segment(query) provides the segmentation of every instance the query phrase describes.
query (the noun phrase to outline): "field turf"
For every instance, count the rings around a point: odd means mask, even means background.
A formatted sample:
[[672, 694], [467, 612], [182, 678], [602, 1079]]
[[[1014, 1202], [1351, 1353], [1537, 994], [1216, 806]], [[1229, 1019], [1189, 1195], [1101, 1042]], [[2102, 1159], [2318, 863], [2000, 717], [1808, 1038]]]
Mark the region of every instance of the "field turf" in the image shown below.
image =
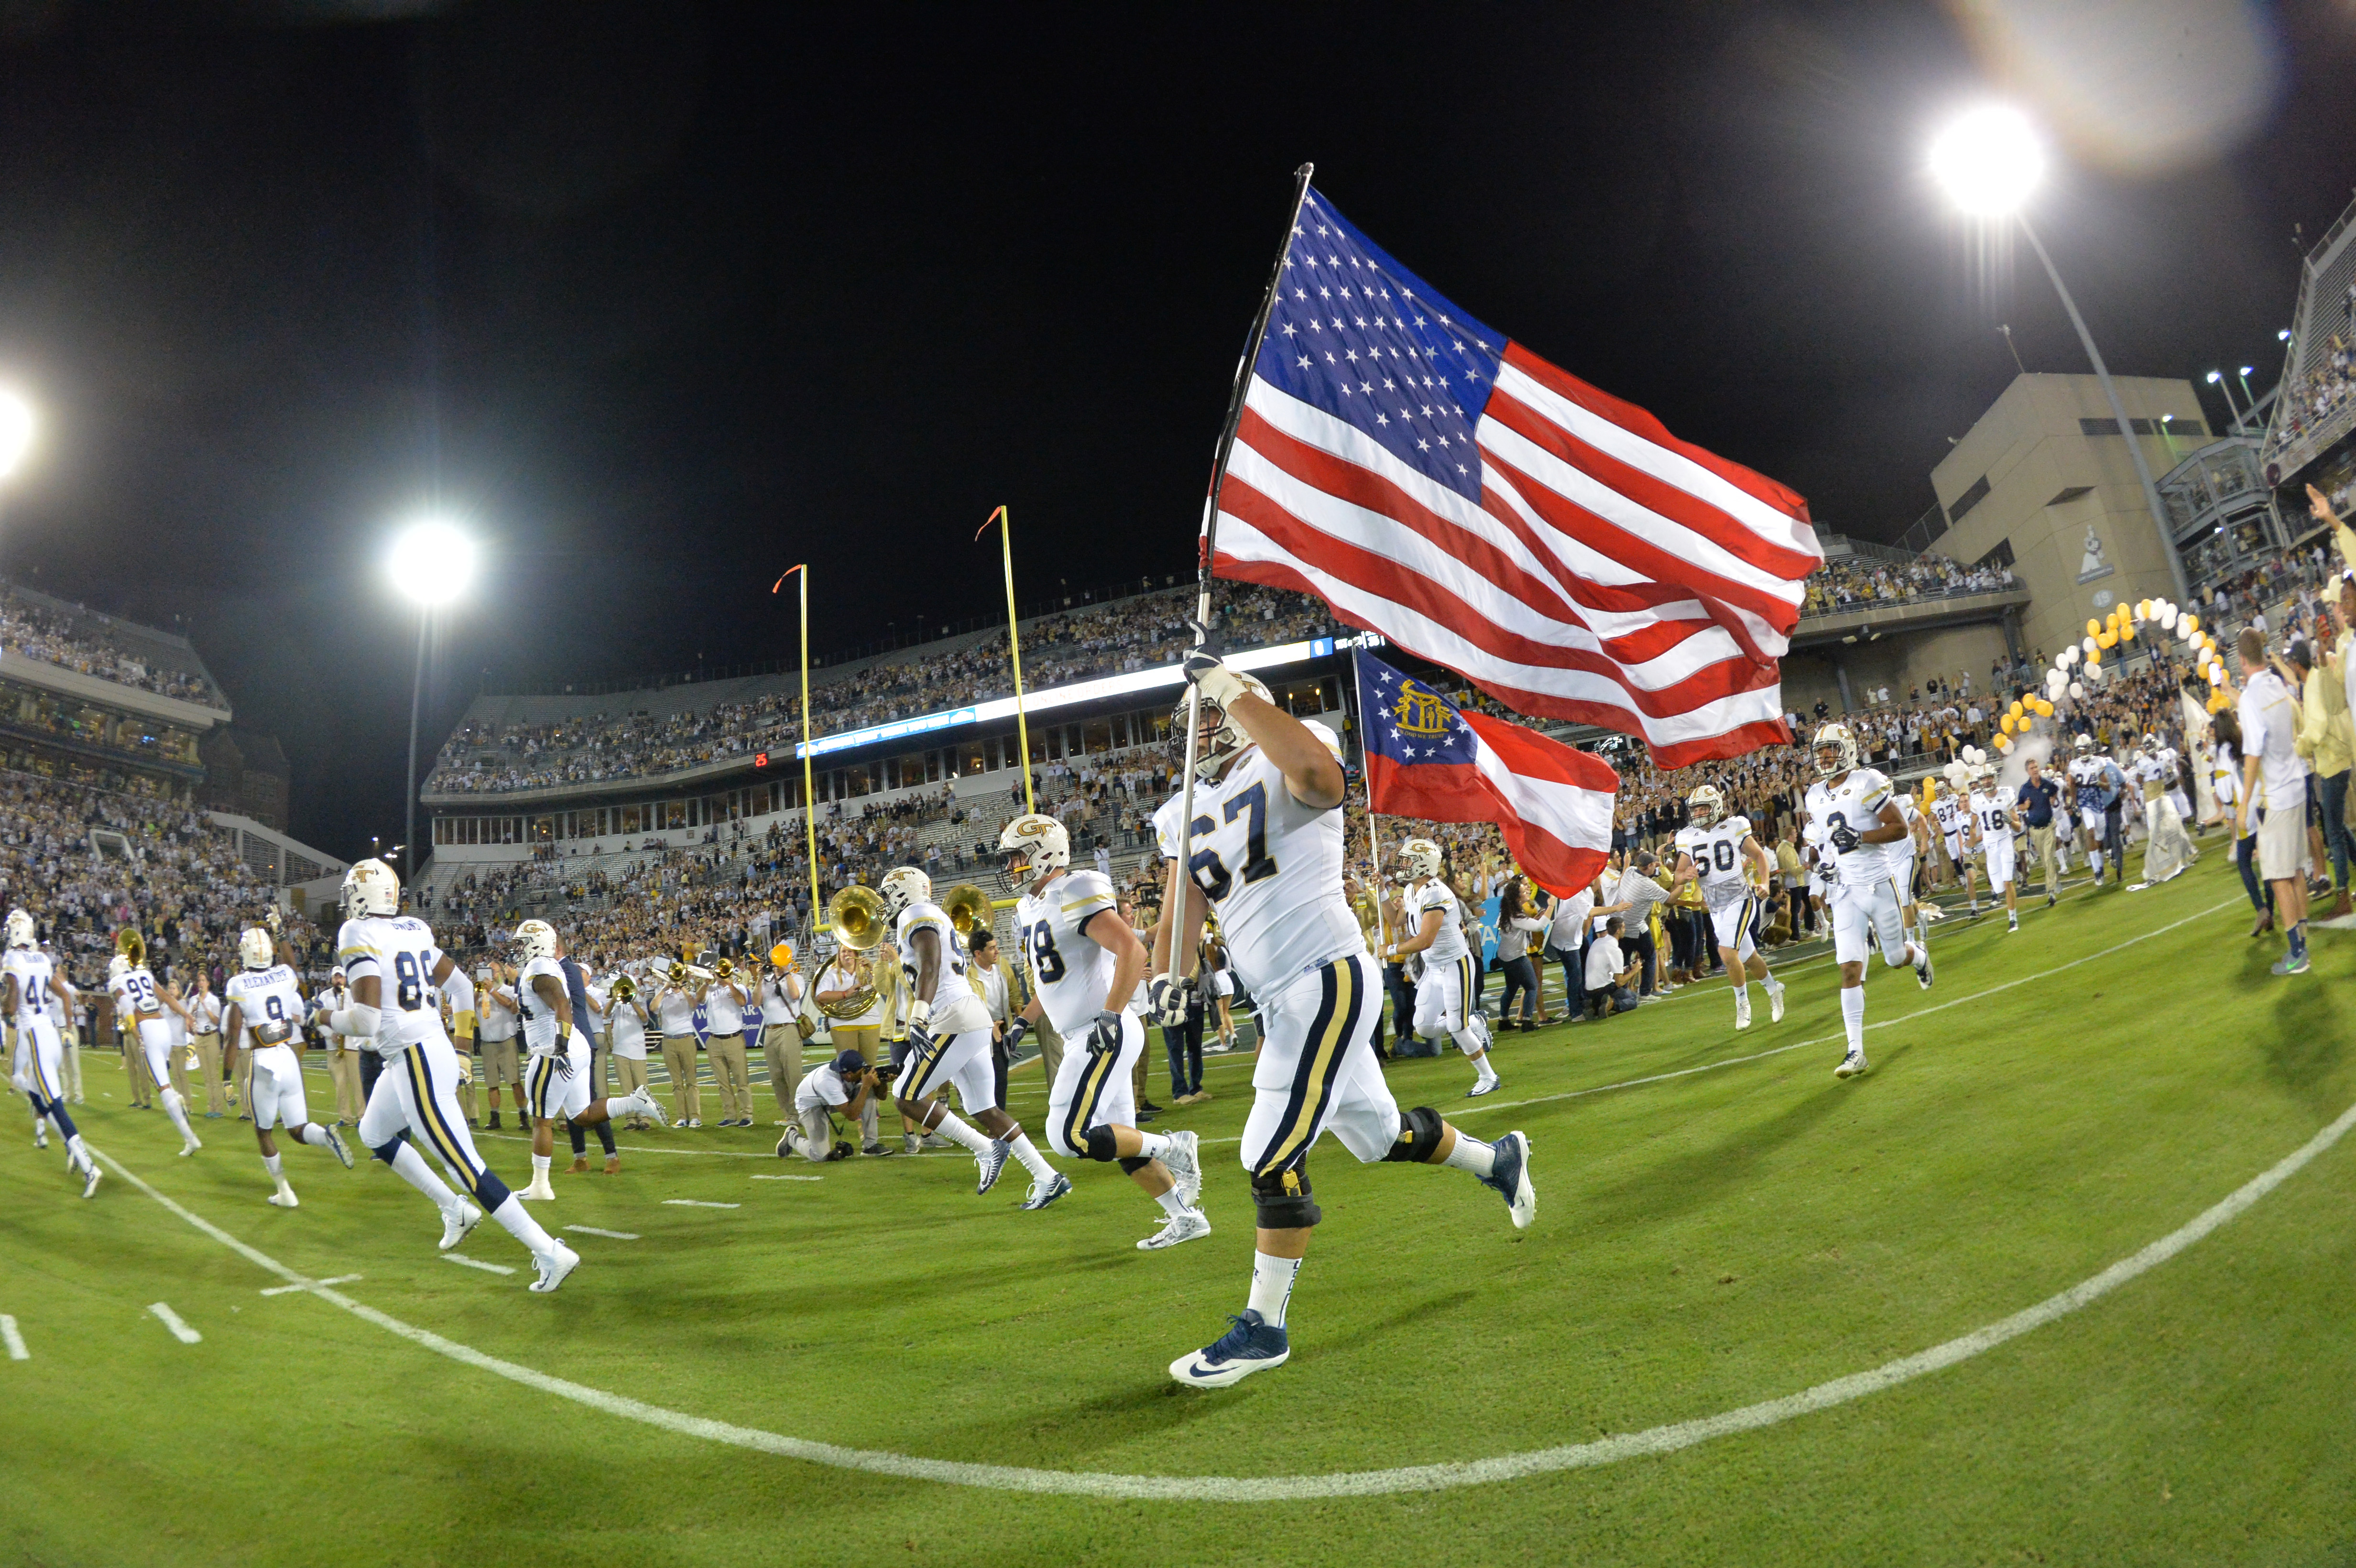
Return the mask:
[[[1440, 1488], [1233, 1501], [1197, 1478], [1321, 1477], [1524, 1455], [1708, 1417], [1885, 1366], [2043, 1303], [2181, 1228], [2332, 1126], [2356, 1102], [2349, 1007], [2356, 936], [2318, 931], [2312, 974], [2279, 982], [2213, 836], [2195, 869], [2162, 890], [2071, 893], [2058, 912], [1936, 926], [1937, 988], [1875, 965], [1869, 979], [1870, 1076], [1842, 1084], [1835, 973], [1825, 960], [1791, 965], [1788, 1017], [1736, 1035], [1723, 986], [1702, 986], [1609, 1023], [1511, 1037], [1497, 1051], [1505, 1091], [1470, 1103], [1461, 1058], [1395, 1064], [1394, 1089], [1486, 1137], [1520, 1126], [1534, 1141], [1538, 1221], [1516, 1235], [1499, 1200], [1456, 1171], [1357, 1166], [1328, 1139], [1312, 1163], [1324, 1215], [1291, 1307], [1291, 1365], [1222, 1392], [1174, 1389], [1163, 1368], [1241, 1308], [1253, 1233], [1234, 1140], [1249, 1100], [1241, 1060], [1214, 1057], [1214, 1102], [1164, 1117], [1205, 1138], [1212, 1238], [1156, 1255], [1133, 1250], [1159, 1212], [1109, 1167], [1074, 1168], [1076, 1193], [1044, 1214], [1017, 1213], [1021, 1171], [979, 1200], [963, 1154], [811, 1167], [770, 1157], [774, 1130], [626, 1135], [622, 1176], [560, 1177], [542, 1221], [631, 1232], [635, 1241], [572, 1234], [585, 1262], [557, 1296], [530, 1296], [524, 1253], [487, 1222], [461, 1251], [515, 1275], [456, 1266], [436, 1254], [436, 1216], [386, 1169], [290, 1150], [300, 1210], [275, 1211], [243, 1124], [200, 1121], [208, 1148], [182, 1161], [161, 1114], [123, 1110], [119, 1076], [92, 1058], [82, 1126], [117, 1168], [87, 1203], [55, 1153], [32, 1152], [19, 1100], [0, 1101], [0, 1301], [29, 1358], [0, 1360], [0, 1509], [11, 1563], [52, 1564], [1357, 1563], [2356, 1563], [2355, 1140], [2332, 1145], [2200, 1239], [2063, 1316], [1913, 1379], [1666, 1452]], [[895, 1456], [1111, 1477], [1093, 1496], [1012, 1490], [892, 1474]], [[841, 1445], [884, 1472], [793, 1458], [760, 1434]], [[492, 1162], [519, 1187], [525, 1146], [486, 1137]], [[1044, 1093], [1018, 1073], [1013, 1112], [1036, 1126]], [[161, 1301], [202, 1337], [183, 1344], [148, 1307]], [[261, 1258], [334, 1288], [292, 1292]]]

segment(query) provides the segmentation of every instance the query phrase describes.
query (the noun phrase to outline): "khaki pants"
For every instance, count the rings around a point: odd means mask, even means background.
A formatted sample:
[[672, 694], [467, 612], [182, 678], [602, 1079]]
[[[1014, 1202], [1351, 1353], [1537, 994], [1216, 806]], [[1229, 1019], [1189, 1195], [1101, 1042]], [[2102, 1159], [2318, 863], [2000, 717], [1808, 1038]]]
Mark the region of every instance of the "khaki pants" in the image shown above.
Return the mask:
[[135, 1106], [144, 1106], [152, 1104], [151, 1081], [143, 1052], [133, 1043], [127, 1041], [121, 1051], [128, 1087], [130, 1104]]
[[743, 1031], [726, 1035], [713, 1034], [706, 1044], [720, 1096], [723, 1119], [750, 1123], [752, 1115], [747, 1053]]
[[793, 1023], [765, 1025], [762, 1037], [763, 1057], [780, 1119], [790, 1125], [795, 1119], [794, 1097], [803, 1072], [803, 1042], [798, 1024]]
[[206, 1095], [205, 1114], [217, 1116], [224, 1113], [225, 1102], [220, 1033], [215, 1031], [193, 1035], [192, 1041], [198, 1056]]
[[[616, 1054], [612, 1060], [619, 1087], [619, 1097], [626, 1098], [648, 1082], [648, 1063], [643, 1057], [635, 1058]], [[632, 1117], [625, 1125], [629, 1127], [641, 1127], [647, 1125], [643, 1117]]]
[[879, 1025], [853, 1026], [838, 1022], [833, 1025], [832, 1033], [836, 1052], [846, 1049], [856, 1050], [870, 1065], [881, 1068], [888, 1067], [888, 1062], [882, 1055], [882, 1032]]
[[337, 1119], [339, 1125], [357, 1125], [362, 1108], [360, 1090], [361, 1072], [357, 1051], [348, 1048], [330, 1051], [327, 1055], [327, 1065], [334, 1091]]
[[2049, 895], [2057, 893], [2060, 884], [2056, 869], [2056, 830], [2050, 821], [2046, 826], [2029, 827], [2030, 859], [2041, 863], [2044, 891]]
[[64, 1079], [63, 1088], [70, 1104], [83, 1103], [80, 1055], [77, 1032], [72, 1029], [62, 1030], [61, 1048], [61, 1068]]
[[696, 1040], [694, 1035], [667, 1036], [662, 1037], [663, 1060], [670, 1075], [675, 1100], [672, 1110], [675, 1122], [700, 1121], [700, 1092], [697, 1076]]
[[167, 1052], [167, 1072], [172, 1087], [178, 1095], [184, 1107], [191, 1103], [191, 1086], [187, 1080], [186, 1064], [187, 1053], [185, 1048], [175, 1047]]
[[1057, 1078], [1065, 1053], [1064, 1040], [1044, 1011], [1031, 1031], [1039, 1043], [1044, 1082], [1051, 1090]]

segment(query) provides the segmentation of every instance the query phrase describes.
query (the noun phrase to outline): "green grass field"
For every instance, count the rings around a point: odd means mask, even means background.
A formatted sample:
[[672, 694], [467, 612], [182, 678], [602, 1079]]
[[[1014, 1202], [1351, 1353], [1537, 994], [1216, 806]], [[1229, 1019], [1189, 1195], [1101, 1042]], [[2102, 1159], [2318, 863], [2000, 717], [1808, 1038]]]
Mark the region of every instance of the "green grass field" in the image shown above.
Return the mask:
[[[1241, 1308], [1252, 1226], [1234, 1141], [1249, 1098], [1240, 1061], [1214, 1058], [1215, 1101], [1164, 1119], [1203, 1134], [1213, 1237], [1159, 1255], [1133, 1250], [1159, 1212], [1110, 1168], [1075, 1169], [1076, 1195], [1040, 1215], [1015, 1212], [1021, 1173], [978, 1200], [964, 1155], [812, 1167], [769, 1157], [772, 1131], [629, 1136], [621, 1177], [562, 1177], [543, 1221], [632, 1232], [637, 1241], [573, 1235], [585, 1263], [556, 1297], [530, 1296], [523, 1252], [488, 1223], [462, 1250], [512, 1276], [444, 1262], [431, 1210], [385, 1169], [290, 1152], [301, 1210], [276, 1211], [242, 1124], [204, 1121], [208, 1149], [183, 1161], [160, 1115], [124, 1112], [117, 1077], [94, 1062], [83, 1128], [118, 1168], [90, 1203], [11, 1115], [0, 1166], [0, 1297], [30, 1356], [1, 1362], [0, 1505], [14, 1561], [30, 1563], [2356, 1563], [2356, 1142], [2329, 1147], [2208, 1234], [2070, 1313], [1919, 1377], [1666, 1452], [1425, 1490], [1316, 1481], [1299, 1500], [1242, 1500], [1198, 1478], [1320, 1477], [1527, 1455], [1710, 1417], [1885, 1366], [2044, 1302], [2181, 1228], [2330, 1127], [2356, 1101], [2347, 1006], [2356, 938], [2319, 931], [2309, 976], [2278, 982], [2215, 839], [2193, 871], [2163, 890], [2071, 895], [2056, 912], [1936, 927], [1937, 989], [1876, 965], [1869, 978], [1871, 1076], [1845, 1085], [1832, 966], [1793, 964], [1787, 1019], [1736, 1035], [1723, 987], [1703, 986], [1610, 1023], [1511, 1038], [1497, 1052], [1505, 1091], [1468, 1104], [1461, 1059], [1395, 1065], [1394, 1089], [1483, 1136], [1528, 1131], [1541, 1207], [1529, 1232], [1460, 1172], [1355, 1165], [1329, 1139], [1312, 1166], [1325, 1217], [1291, 1305], [1291, 1365], [1218, 1393], [1173, 1388], [1163, 1368]], [[1032, 1492], [890, 1474], [898, 1456], [1048, 1473]], [[778, 1438], [839, 1445], [883, 1471], [810, 1462]], [[362, 1276], [328, 1292], [287, 1291], [262, 1257], [309, 1279]], [[520, 1186], [525, 1146], [487, 1138], [491, 1159]], [[161, 1300], [203, 1337], [183, 1344], [147, 1308]], [[1043, 1092], [1018, 1074], [1013, 1112], [1035, 1122]]]

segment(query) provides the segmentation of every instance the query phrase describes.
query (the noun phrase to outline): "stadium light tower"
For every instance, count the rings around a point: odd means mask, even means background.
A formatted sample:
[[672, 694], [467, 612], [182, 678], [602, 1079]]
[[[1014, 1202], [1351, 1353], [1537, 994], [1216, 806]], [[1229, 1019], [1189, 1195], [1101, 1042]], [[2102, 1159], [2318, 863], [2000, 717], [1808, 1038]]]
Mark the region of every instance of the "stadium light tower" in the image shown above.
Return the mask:
[[1960, 210], [1980, 219], [2016, 221], [2043, 266], [2076, 330], [2128, 450], [2179, 603], [2190, 602], [2190, 585], [2174, 545], [2154, 480], [2115, 385], [2084, 320], [2025, 211], [2027, 200], [2043, 176], [2046, 156], [2034, 129], [2020, 112], [1999, 104], [1968, 111], [1938, 135], [1930, 151], [1931, 172]]
[[473, 540], [449, 520], [439, 517], [425, 517], [410, 523], [394, 538], [387, 557], [388, 571], [396, 589], [419, 607], [418, 642], [413, 675], [405, 795], [405, 841], [395, 848], [403, 855], [402, 881], [405, 888], [413, 878], [417, 788], [416, 760], [423, 661], [433, 613], [462, 594], [473, 576], [476, 550]]

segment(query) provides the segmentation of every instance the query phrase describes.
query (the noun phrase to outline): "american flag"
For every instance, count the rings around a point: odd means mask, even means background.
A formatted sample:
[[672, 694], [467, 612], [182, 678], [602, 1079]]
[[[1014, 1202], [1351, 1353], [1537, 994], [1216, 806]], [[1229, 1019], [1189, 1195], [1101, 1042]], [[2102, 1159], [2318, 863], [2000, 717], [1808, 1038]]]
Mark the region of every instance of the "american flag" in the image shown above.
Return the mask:
[[1458, 672], [1520, 712], [1598, 724], [1644, 738], [1662, 767], [1738, 755], [1790, 737], [1783, 718], [1778, 666], [1804, 599], [1803, 579], [1823, 562], [1803, 498], [1784, 486], [1674, 437], [1650, 413], [1580, 382], [1450, 304], [1350, 224], [1312, 187], [1297, 214], [1219, 498], [1214, 573], [1317, 594], [1343, 618]]

